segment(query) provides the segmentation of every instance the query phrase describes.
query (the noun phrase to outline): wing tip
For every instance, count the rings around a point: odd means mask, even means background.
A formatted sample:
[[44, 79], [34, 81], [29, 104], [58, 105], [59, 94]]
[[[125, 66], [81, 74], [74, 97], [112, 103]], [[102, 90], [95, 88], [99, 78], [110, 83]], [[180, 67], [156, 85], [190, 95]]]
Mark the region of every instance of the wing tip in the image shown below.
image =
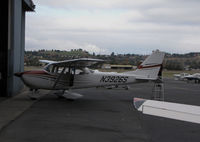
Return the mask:
[[146, 100], [141, 98], [133, 98], [133, 104], [135, 109], [140, 110], [141, 107]]

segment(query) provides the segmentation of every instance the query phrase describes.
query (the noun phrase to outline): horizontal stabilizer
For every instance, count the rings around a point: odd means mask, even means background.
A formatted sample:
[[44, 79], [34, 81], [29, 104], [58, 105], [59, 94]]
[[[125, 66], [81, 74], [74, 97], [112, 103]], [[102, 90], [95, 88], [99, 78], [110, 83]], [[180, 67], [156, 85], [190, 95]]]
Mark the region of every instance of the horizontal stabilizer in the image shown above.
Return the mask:
[[190, 122], [195, 123], [199, 123], [200, 125], [200, 106], [196, 106], [190, 105], [182, 104], [167, 102], [151, 100], [149, 100], [138, 98], [134, 98], [133, 103], [134, 103], [134, 107], [139, 111], [140, 111], [145, 114], [151, 115], [168, 118], [173, 119]]

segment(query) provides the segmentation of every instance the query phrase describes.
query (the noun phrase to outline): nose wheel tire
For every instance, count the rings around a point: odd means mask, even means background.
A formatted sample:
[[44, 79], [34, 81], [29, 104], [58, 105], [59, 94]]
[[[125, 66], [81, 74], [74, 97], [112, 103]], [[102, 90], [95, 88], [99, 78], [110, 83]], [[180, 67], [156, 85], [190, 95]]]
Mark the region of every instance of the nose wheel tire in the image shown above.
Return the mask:
[[32, 100], [38, 100], [40, 98], [40, 94], [38, 89], [30, 89], [31, 93], [28, 94], [29, 98]]

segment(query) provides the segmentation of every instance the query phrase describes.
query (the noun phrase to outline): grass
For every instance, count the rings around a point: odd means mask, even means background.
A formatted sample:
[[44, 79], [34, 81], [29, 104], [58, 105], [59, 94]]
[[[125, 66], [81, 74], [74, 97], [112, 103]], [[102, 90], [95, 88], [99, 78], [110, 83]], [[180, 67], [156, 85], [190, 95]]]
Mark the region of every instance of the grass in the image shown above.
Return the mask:
[[199, 72], [200, 74], [200, 70], [197, 70], [185, 71], [186, 70], [180, 71], [166, 70], [164, 70], [163, 73], [163, 77], [169, 78], [173, 78], [174, 73], [175, 74], [179, 74], [185, 72], [183, 73], [195, 74], [193, 73], [198, 73]]
[[24, 66], [24, 71], [34, 70], [38, 70], [44, 68], [41, 66]]

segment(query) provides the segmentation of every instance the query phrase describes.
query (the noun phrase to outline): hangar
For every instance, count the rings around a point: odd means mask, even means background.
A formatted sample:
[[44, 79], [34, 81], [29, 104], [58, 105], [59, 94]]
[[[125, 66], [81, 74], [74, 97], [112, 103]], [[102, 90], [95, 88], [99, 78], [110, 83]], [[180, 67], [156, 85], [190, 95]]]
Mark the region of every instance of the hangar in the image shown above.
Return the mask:
[[23, 86], [22, 82], [16, 77], [14, 77], [14, 73], [16, 72], [20, 72], [24, 70], [24, 60], [25, 38], [25, 13], [28, 12], [34, 11], [35, 7], [35, 6], [32, 0], [6, 0], [3, 2], [5, 3], [0, 5], [1, 23], [1, 25], [0, 52], [0, 96], [11, 96], [17, 94]]

